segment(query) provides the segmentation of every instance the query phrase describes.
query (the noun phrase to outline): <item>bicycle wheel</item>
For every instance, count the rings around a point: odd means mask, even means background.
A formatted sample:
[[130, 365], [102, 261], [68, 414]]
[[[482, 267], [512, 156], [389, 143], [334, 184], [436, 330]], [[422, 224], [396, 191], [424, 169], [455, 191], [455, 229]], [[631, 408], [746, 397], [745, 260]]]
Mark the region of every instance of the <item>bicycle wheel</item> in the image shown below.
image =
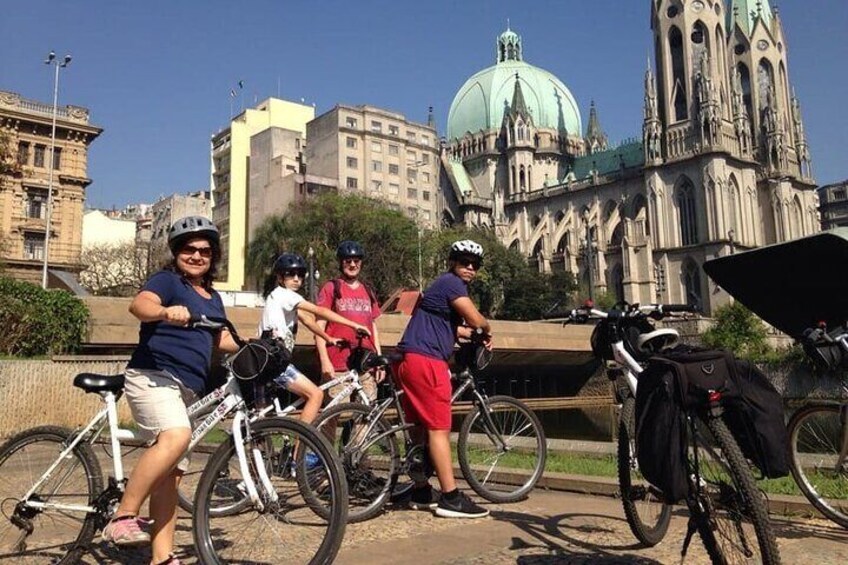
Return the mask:
[[[194, 542], [199, 554], [199, 561], [206, 564], [239, 563], [323, 564], [332, 562], [340, 546], [345, 531], [347, 511], [347, 492], [341, 469], [327, 441], [311, 427], [297, 421], [284, 418], [267, 418], [251, 424], [249, 436], [244, 445], [247, 458], [247, 470], [258, 491], [259, 503], [246, 505], [236, 514], [225, 516], [217, 515], [211, 511], [222, 488], [247, 489], [234, 441], [231, 437], [212, 454], [198, 484], [193, 525]], [[295, 448], [313, 454], [326, 479], [326, 494], [330, 510], [326, 519], [318, 517], [309, 507], [292, 472]], [[219, 478], [226, 473], [232, 482], [222, 483]]]
[[[0, 559], [19, 558], [44, 563], [76, 563], [95, 535], [97, 514], [67, 509], [37, 509], [23, 504], [21, 499], [57, 460], [73, 435], [71, 431], [62, 427], [46, 426], [27, 430], [9, 439], [0, 449]], [[91, 447], [85, 443], [79, 443], [56, 467], [49, 478], [27, 500], [46, 504], [89, 505], [103, 489], [101, 468]]]
[[[228, 516], [238, 513], [247, 506], [250, 502], [246, 495], [241, 481], [233, 479], [229, 476], [228, 469], [223, 469], [217, 480], [216, 485], [213, 489], [210, 501], [210, 514], [218, 516]], [[181, 478], [178, 491], [178, 506], [191, 515], [194, 511], [194, 499], [199, 481], [203, 473], [205, 466], [202, 462], [209, 456], [196, 450], [192, 454], [191, 463], [189, 469]]]
[[660, 497], [661, 493], [646, 482], [639, 470], [635, 446], [635, 398], [629, 396], [624, 402], [620, 413], [617, 452], [618, 475], [623, 508], [628, 523], [632, 532], [642, 545], [649, 547], [655, 546], [666, 536], [671, 516], [671, 505], [665, 504]]
[[[321, 413], [313, 424], [324, 435], [330, 437], [330, 441], [341, 462], [347, 480], [349, 500], [348, 511], [348, 521], [352, 523], [368, 520], [379, 514], [392, 492], [400, 467], [398, 446], [394, 433], [386, 433], [392, 426], [382, 418], [372, 421], [371, 409], [357, 403], [343, 403]], [[323, 503], [318, 495], [311, 498], [317, 512], [322, 514]], [[314, 489], [304, 489], [311, 493]]]
[[848, 459], [848, 406], [828, 405], [819, 404], [802, 407], [791, 418], [788, 425], [791, 450], [791, 467], [794, 478], [807, 499], [826, 517], [843, 527], [848, 529]]
[[771, 565], [780, 564], [780, 556], [769, 518], [765, 497], [758, 489], [749, 466], [735, 440], [721, 418], [706, 417], [706, 427], [699, 425], [696, 431], [699, 482], [695, 497], [688, 502], [699, 534], [713, 563], [760, 563]]
[[544, 433], [541, 424], [533, 411], [516, 399], [508, 396], [492, 396], [485, 401], [485, 411], [478, 405], [463, 420], [458, 439], [458, 460], [465, 479], [476, 493], [489, 501], [499, 503], [513, 502], [523, 499], [535, 486], [544, 471], [547, 449]]

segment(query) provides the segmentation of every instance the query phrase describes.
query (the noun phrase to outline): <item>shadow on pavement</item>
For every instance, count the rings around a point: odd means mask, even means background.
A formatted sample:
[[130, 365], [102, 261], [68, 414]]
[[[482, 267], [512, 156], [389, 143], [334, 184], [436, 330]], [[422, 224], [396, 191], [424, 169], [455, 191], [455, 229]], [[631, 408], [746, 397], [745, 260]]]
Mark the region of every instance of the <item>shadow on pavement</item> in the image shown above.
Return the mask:
[[775, 533], [778, 538], [793, 539], [805, 539], [813, 537], [832, 541], [845, 542], [848, 535], [848, 531], [834, 523], [830, 522], [825, 519], [807, 520], [792, 520], [788, 518], [780, 518], [772, 515], [771, 520], [775, 529]]
[[570, 513], [547, 517], [518, 512], [494, 511], [490, 514], [495, 520], [506, 521], [528, 534], [530, 541], [515, 536], [509, 549], [518, 551], [536, 548], [546, 550], [544, 554], [524, 555], [517, 558], [517, 563], [523, 565], [572, 564], [582, 563], [655, 565], [662, 562], [633, 554], [621, 553], [622, 551], [637, 550], [641, 548], [640, 544], [633, 543], [629, 528], [624, 519], [598, 514]]

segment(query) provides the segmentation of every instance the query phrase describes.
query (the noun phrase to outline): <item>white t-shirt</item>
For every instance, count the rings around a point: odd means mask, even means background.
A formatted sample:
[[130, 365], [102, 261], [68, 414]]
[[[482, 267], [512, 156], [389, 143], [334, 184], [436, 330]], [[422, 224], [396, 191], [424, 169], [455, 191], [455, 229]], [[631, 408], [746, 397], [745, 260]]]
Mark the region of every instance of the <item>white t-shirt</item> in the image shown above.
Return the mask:
[[283, 287], [279, 286], [267, 297], [259, 327], [260, 336], [265, 330], [271, 330], [274, 337], [283, 338], [290, 351], [293, 347], [295, 326], [297, 319], [297, 305], [305, 299], [299, 293]]

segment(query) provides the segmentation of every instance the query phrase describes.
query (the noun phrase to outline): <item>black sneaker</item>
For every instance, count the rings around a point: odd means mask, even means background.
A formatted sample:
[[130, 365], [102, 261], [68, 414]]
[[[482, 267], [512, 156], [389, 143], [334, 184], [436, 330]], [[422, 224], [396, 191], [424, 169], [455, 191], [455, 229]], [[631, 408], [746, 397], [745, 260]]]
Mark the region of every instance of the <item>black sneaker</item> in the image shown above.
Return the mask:
[[432, 510], [437, 508], [439, 499], [439, 493], [429, 485], [425, 487], [411, 489], [411, 495], [408, 507], [414, 510]]
[[435, 512], [436, 516], [451, 518], [482, 518], [489, 515], [489, 510], [482, 507], [473, 502], [465, 493], [459, 492], [457, 497], [451, 501], [447, 500], [445, 496], [441, 496], [438, 502]]
[[352, 484], [349, 484], [349, 489], [351, 493], [367, 500], [372, 500], [378, 497], [386, 487], [386, 479], [376, 476], [369, 470], [358, 473]]

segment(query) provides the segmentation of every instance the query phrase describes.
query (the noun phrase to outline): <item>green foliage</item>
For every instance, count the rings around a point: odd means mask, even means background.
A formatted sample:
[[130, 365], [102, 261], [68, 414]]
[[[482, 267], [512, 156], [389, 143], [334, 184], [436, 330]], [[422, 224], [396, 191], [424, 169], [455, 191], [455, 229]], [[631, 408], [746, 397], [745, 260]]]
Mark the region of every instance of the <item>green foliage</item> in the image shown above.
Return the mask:
[[706, 345], [710, 347], [722, 348], [732, 352], [737, 356], [755, 361], [765, 360], [773, 353], [766, 340], [767, 334], [766, 329], [761, 320], [739, 302], [733, 302], [717, 309], [715, 313], [716, 324], [703, 335], [703, 339]]
[[58, 290], [45, 290], [33, 284], [0, 277], [0, 325], [4, 330], [0, 337], [0, 354], [25, 357], [72, 352], [78, 350], [84, 334], [89, 313], [84, 303], [66, 291]]
[[[347, 239], [359, 241], [365, 248], [368, 255], [363, 267], [363, 278], [373, 285], [380, 299], [384, 300], [398, 288], [424, 286], [445, 271], [450, 245], [458, 239], [472, 239], [483, 245], [485, 252], [484, 267], [470, 288], [472, 297], [484, 315], [494, 318], [517, 320], [540, 319], [553, 304], [563, 308], [570, 303], [576, 284], [570, 273], [542, 274], [530, 268], [520, 252], [508, 249], [500, 243], [493, 231], [460, 227], [435, 231], [417, 228], [416, 224], [399, 212], [388, 208], [383, 203], [356, 195], [327, 194], [299, 203], [284, 216], [268, 218], [255, 232], [247, 253], [247, 270], [257, 289], [264, 285], [266, 291], [273, 287], [273, 279], [270, 275], [274, 260], [283, 251], [297, 252], [305, 257], [310, 245], [315, 252], [315, 259], [323, 282], [337, 276], [338, 268], [335, 252], [338, 243]], [[419, 282], [419, 249], [421, 258], [421, 278]]]

